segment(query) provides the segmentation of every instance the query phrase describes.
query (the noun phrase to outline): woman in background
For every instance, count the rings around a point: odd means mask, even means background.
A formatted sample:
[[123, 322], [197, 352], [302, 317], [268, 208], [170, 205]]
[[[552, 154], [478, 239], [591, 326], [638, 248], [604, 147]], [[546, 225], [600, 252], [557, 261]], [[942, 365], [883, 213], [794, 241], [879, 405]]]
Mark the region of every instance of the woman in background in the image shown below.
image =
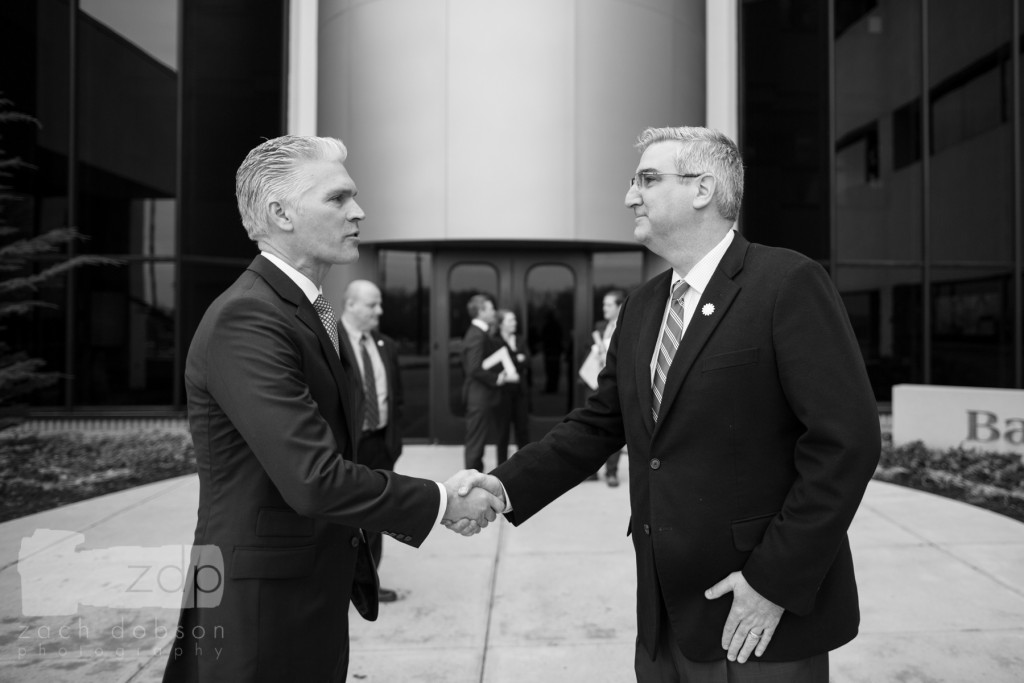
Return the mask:
[[517, 336], [517, 316], [509, 309], [499, 309], [496, 314], [497, 338], [506, 347], [518, 373], [519, 381], [508, 381], [499, 387], [501, 397], [499, 405], [494, 409], [494, 423], [497, 430], [497, 461], [499, 465], [507, 460], [511, 427], [515, 428], [515, 442], [519, 449], [529, 442], [528, 427], [527, 391], [526, 386], [527, 358], [521, 337]]

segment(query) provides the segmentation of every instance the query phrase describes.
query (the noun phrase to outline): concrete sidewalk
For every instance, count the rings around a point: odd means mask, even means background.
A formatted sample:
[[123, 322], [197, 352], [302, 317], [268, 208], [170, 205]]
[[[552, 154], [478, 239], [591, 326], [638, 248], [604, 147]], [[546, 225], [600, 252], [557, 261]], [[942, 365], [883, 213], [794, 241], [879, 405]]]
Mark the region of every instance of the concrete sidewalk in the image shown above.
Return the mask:
[[[602, 482], [585, 482], [518, 530], [502, 522], [467, 540], [438, 528], [418, 551], [386, 538], [381, 584], [399, 590], [402, 600], [382, 606], [378, 622], [365, 622], [352, 612], [352, 658], [348, 680], [387, 683], [414, 681], [458, 683], [631, 681], [633, 677], [635, 579], [632, 546], [625, 533], [628, 516], [628, 482], [613, 490]], [[1024, 681], [1024, 524], [965, 504], [873, 481], [851, 531], [862, 601], [861, 637], [832, 654], [832, 680], [841, 683], [891, 681]], [[137, 576], [137, 586], [149, 586], [139, 606], [105, 602], [122, 564], [146, 564], [132, 558], [155, 546], [188, 545], [192, 539], [198, 490], [196, 477], [184, 477], [138, 488], [0, 524], [0, 681], [159, 681], [177, 616], [175, 591], [178, 568], [165, 561], [150, 574], [160, 581]], [[441, 480], [461, 467], [461, 447], [410, 446], [399, 462], [399, 471]], [[25, 617], [22, 602], [71, 595], [84, 604], [75, 615]], [[51, 584], [30, 582], [44, 573]]]

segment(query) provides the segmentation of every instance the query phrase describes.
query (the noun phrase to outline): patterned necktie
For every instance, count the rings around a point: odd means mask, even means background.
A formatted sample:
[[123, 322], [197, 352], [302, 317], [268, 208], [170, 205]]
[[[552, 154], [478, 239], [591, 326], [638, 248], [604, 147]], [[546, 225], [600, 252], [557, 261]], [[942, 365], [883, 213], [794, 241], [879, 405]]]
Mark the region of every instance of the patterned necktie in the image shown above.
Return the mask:
[[657, 422], [669, 369], [682, 337], [684, 313], [683, 297], [689, 286], [685, 281], [681, 280], [672, 288], [672, 298], [663, 334], [660, 342], [658, 356], [652, 386], [652, 412], [654, 421]]
[[367, 345], [373, 342], [369, 336], [364, 334], [361, 339], [361, 353], [363, 369], [364, 401], [364, 431], [373, 431], [379, 428], [380, 417], [374, 369]]
[[332, 342], [335, 351], [340, 357], [339, 340], [337, 330], [337, 321], [332, 307], [328, 300], [320, 294], [313, 303], [313, 305], [320, 319]]

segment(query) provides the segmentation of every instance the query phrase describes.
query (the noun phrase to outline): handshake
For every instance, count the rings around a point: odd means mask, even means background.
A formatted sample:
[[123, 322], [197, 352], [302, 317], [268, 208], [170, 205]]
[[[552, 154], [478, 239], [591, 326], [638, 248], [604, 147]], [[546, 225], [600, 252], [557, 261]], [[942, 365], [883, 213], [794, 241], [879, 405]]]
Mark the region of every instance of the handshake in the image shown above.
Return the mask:
[[506, 501], [503, 487], [496, 477], [473, 470], [464, 470], [457, 473], [444, 483], [447, 494], [447, 506], [441, 522], [447, 528], [464, 536], [469, 536], [478, 533], [506, 509]]

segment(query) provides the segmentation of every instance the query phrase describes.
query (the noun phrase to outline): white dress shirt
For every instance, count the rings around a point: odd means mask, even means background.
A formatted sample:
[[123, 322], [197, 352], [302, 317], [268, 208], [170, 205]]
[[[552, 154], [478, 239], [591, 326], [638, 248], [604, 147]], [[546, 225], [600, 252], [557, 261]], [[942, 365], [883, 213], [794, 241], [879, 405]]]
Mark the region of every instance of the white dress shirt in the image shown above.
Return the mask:
[[705, 255], [684, 277], [674, 270], [669, 292], [669, 296], [666, 300], [661, 326], [659, 330], [650, 366], [651, 374], [651, 384], [653, 384], [661, 342], [665, 329], [671, 304], [671, 291], [679, 281], [684, 280], [689, 286], [683, 297], [684, 313], [682, 327], [682, 337], [685, 337], [685, 333], [703, 294], [707, 287], [710, 280], [735, 236], [735, 231], [730, 229], [720, 242]]
[[378, 346], [370, 332], [362, 332], [349, 326], [345, 319], [341, 318], [343, 328], [347, 334], [359, 368], [360, 378], [365, 377], [365, 369], [363, 365], [362, 347], [364, 334], [368, 339], [366, 345], [373, 369], [376, 391], [379, 416], [378, 429], [382, 429], [388, 424], [388, 414], [389, 401], [386, 371]]

